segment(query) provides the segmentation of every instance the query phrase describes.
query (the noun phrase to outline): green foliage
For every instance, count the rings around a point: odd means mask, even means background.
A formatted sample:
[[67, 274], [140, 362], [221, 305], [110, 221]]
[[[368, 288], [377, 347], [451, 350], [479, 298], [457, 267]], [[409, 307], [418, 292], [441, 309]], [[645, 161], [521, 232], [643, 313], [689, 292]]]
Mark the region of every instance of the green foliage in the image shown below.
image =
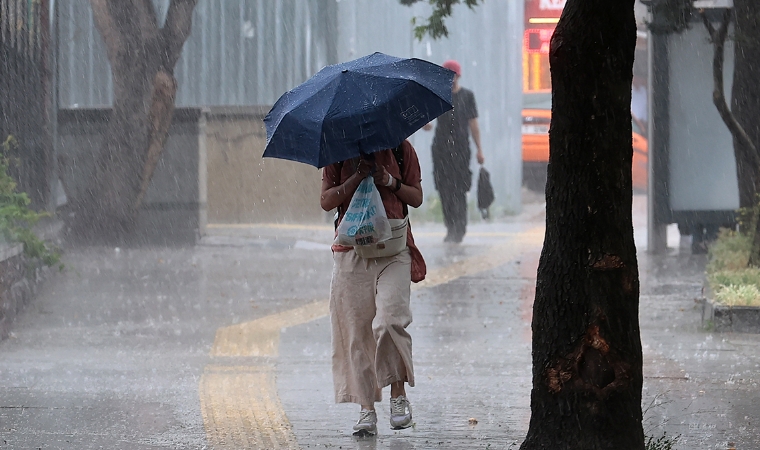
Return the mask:
[[756, 194], [754, 206], [750, 207], [740, 208], [737, 212], [737, 220], [740, 232], [744, 234], [752, 234], [756, 228], [757, 221], [760, 214], [760, 194]]
[[707, 271], [708, 275], [722, 271], [738, 271], [747, 269], [752, 241], [752, 237], [744, 233], [739, 233], [735, 231], [723, 229], [719, 234], [717, 240], [709, 247], [709, 261], [707, 267]]
[[58, 263], [60, 259], [59, 251], [50, 248], [32, 232], [32, 227], [43, 217], [48, 214], [35, 212], [29, 208], [30, 201], [27, 194], [16, 190], [16, 183], [8, 173], [9, 167], [12, 161], [8, 155], [17, 150], [18, 144], [14, 136], [9, 136], [2, 144], [2, 153], [0, 157], [0, 235], [8, 241], [23, 243], [25, 255], [34, 258], [39, 258], [45, 265], [52, 265]]
[[730, 284], [732, 285], [722, 286], [715, 292], [715, 300], [727, 306], [760, 306], [760, 290], [756, 285], [750, 284], [744, 284], [738, 285]]
[[672, 450], [675, 448], [674, 446], [678, 441], [680, 439], [680, 435], [675, 437], [668, 437], [664, 432], [663, 435], [656, 439], [652, 436], [648, 436], [645, 445], [645, 450]]
[[752, 285], [760, 288], [760, 269], [752, 267], [739, 270], [727, 270], [715, 272], [710, 274], [711, 282], [716, 286], [747, 285]]
[[[722, 230], [717, 239], [711, 246], [709, 250], [709, 261], [707, 267], [707, 276], [708, 282], [715, 296], [716, 301], [729, 306], [760, 306], [760, 268], [754, 267], [748, 267], [749, 256], [752, 243], [752, 236], [730, 230]], [[751, 215], [744, 214], [745, 221]]]
[[[468, 8], [473, 9], [484, 0], [427, 0], [429, 4], [433, 6], [433, 11], [426, 21], [421, 23], [421, 18], [413, 18], [411, 23], [415, 26], [414, 30], [417, 40], [422, 40], [426, 34], [431, 36], [434, 40], [443, 37], [448, 37], [448, 29], [445, 24], [445, 19], [452, 16], [452, 9], [454, 5], [461, 3], [467, 4]], [[402, 5], [410, 6], [424, 0], [399, 0]]]

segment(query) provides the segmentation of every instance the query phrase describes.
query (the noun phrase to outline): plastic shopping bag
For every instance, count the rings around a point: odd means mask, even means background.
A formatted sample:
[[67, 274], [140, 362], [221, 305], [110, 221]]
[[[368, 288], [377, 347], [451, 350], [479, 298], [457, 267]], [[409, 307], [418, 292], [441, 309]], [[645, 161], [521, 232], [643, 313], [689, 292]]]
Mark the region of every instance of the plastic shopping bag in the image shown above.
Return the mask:
[[367, 177], [361, 182], [353, 196], [349, 206], [337, 230], [336, 244], [351, 246], [376, 244], [387, 240], [392, 237], [391, 229], [380, 194], [375, 185], [373, 177]]

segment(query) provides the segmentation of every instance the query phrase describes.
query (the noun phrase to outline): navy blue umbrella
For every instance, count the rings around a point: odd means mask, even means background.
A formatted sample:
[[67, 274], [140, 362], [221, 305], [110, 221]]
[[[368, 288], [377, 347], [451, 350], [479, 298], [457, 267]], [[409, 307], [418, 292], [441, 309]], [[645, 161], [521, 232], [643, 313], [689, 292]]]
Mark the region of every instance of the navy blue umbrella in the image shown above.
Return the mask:
[[424, 60], [396, 58], [378, 52], [352, 61], [326, 67], [305, 82], [280, 97], [264, 120], [267, 132], [267, 145], [263, 156], [303, 162], [320, 168], [336, 162], [381, 150], [395, 147], [425, 124], [452, 108], [451, 91], [454, 72]]

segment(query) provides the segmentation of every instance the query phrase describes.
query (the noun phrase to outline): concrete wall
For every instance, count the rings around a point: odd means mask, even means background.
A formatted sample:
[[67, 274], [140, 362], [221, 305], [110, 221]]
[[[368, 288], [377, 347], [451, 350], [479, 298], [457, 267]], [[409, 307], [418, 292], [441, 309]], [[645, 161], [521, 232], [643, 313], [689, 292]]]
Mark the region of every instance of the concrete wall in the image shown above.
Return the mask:
[[[137, 243], [166, 244], [194, 243], [205, 232], [207, 223], [304, 223], [325, 222], [326, 215], [319, 206], [321, 171], [301, 163], [262, 158], [266, 141], [263, 119], [270, 107], [254, 107], [182, 108], [176, 110], [168, 140], [146, 195], [138, 220]], [[60, 125], [59, 142], [61, 158], [60, 171], [67, 197], [72, 198], [81, 194], [94, 173], [95, 156], [100, 148], [110, 109], [78, 109], [61, 111], [59, 115]]]
[[[138, 221], [138, 229], [135, 237], [138, 243], [165, 244], [193, 243], [205, 230], [205, 156], [201, 153], [206, 150], [200, 137], [203, 132], [201, 110], [196, 108], [182, 108], [176, 110], [167, 142], [143, 203]], [[68, 198], [78, 196], [86, 187], [94, 172], [94, 164], [104, 136], [110, 109], [80, 109], [76, 110], [60, 110], [59, 115], [59, 169], [62, 182]]]
[[205, 113], [206, 127], [208, 223], [310, 223], [324, 221], [326, 216], [319, 206], [321, 180], [321, 172], [314, 167], [299, 163], [262, 157], [266, 143], [266, 133], [262, 119], [271, 107], [211, 108]]

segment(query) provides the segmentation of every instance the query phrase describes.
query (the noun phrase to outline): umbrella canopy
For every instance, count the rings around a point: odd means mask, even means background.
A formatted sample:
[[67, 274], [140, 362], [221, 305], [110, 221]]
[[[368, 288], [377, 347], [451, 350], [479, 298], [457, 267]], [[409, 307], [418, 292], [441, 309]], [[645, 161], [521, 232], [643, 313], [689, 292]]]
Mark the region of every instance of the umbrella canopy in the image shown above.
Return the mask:
[[352, 61], [326, 67], [305, 82], [280, 97], [264, 120], [267, 132], [267, 145], [263, 156], [303, 162], [320, 168], [339, 161], [397, 146], [405, 139], [427, 123], [452, 108], [452, 85], [454, 72], [429, 62], [415, 58], [405, 59], [376, 53]]

